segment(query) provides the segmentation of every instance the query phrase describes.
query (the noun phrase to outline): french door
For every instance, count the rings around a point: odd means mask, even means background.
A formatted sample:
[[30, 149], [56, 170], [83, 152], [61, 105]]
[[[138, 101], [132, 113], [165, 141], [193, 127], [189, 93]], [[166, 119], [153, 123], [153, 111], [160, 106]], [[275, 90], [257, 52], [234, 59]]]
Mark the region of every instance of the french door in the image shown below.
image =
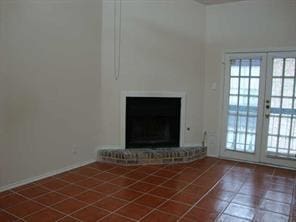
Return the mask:
[[225, 70], [224, 111], [223, 137], [221, 149], [221, 156], [229, 158], [240, 159], [250, 161], [260, 162], [296, 168], [296, 81], [295, 68], [296, 52], [285, 53], [227, 54], [225, 58], [226, 69]]

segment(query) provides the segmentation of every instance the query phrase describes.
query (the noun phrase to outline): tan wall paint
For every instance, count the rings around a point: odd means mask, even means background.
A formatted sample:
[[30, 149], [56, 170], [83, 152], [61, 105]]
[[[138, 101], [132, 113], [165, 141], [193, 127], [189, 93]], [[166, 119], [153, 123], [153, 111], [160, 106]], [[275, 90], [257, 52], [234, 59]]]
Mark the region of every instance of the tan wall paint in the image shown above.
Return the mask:
[[153, 1], [139, 0], [133, 1], [127, 0], [123, 0], [122, 21], [122, 28], [121, 73], [118, 81], [114, 80], [113, 57], [113, 1], [105, 0], [103, 6], [102, 57], [102, 78], [100, 90], [101, 100], [101, 146], [120, 146], [120, 95], [121, 91], [162, 91], [187, 92], [186, 125], [192, 129], [186, 132], [185, 137], [185, 144], [194, 144], [201, 143], [202, 133], [202, 127], [204, 67], [205, 18], [205, 6], [194, 1], [190, 0], [182, 1], [178, 0], [162, 1]]
[[[206, 68], [204, 110], [204, 127], [210, 134], [209, 155], [218, 155], [219, 151], [219, 136], [221, 120], [221, 107], [223, 91], [221, 83], [223, 76], [222, 65], [223, 55], [226, 50], [244, 50], [276, 48], [296, 47], [296, 1], [292, 0], [260, 0], [256, 1], [251, 0], [239, 2], [212, 6], [207, 7], [207, 19], [206, 50]], [[216, 91], [211, 90], [212, 83], [217, 83], [218, 87]]]
[[[98, 0], [69, 0], [65, 1], [31, 0], [0, 0], [0, 7], [0, 142], [0, 187], [12, 183], [94, 158], [94, 150], [98, 143], [99, 125], [100, 34], [102, 2]], [[77, 147], [77, 154], [73, 156], [72, 149], [75, 143]]]

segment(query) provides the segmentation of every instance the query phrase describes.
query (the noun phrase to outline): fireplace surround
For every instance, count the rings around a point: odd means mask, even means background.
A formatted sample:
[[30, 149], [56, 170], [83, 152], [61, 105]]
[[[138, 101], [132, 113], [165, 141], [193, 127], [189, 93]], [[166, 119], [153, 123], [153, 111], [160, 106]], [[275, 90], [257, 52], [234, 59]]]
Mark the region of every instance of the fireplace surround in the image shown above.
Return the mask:
[[[184, 145], [185, 120], [186, 94], [182, 92], [144, 91], [125, 91], [121, 93], [121, 147], [117, 148], [110, 148], [100, 149], [98, 152], [97, 160], [101, 162], [113, 163], [121, 165], [166, 164], [187, 163], [195, 160], [205, 158], [207, 151], [207, 147], [195, 145]], [[133, 148], [135, 147], [129, 148], [126, 144], [126, 131], [128, 119], [127, 109], [129, 105], [129, 97], [134, 99], [138, 98], [143, 99], [149, 102], [150, 99], [150, 106], [156, 101], [163, 101], [162, 99], [172, 98], [170, 106], [164, 108], [164, 110], [171, 107], [178, 107], [179, 112], [173, 112], [169, 114], [175, 117], [179, 115], [179, 147], [161, 147], [147, 148], [143, 147]], [[147, 115], [147, 109], [143, 114]], [[136, 109], [136, 111], [141, 112], [141, 109], [140, 111]]]
[[160, 148], [183, 147], [184, 143], [185, 116], [186, 98], [186, 94], [182, 92], [152, 91], [123, 91], [121, 94], [121, 147], [124, 149], [149, 148]]

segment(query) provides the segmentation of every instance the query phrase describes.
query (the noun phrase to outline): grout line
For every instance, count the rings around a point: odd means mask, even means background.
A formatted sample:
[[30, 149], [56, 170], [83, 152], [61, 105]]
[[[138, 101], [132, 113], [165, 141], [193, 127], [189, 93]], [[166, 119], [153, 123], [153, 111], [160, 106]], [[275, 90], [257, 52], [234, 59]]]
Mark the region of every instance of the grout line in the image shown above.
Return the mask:
[[[229, 200], [227, 206], [222, 210], [223, 211], [219, 213], [216, 219], [218, 219], [221, 215], [225, 213], [226, 209], [227, 209], [234, 199], [239, 193], [238, 193], [240, 190], [245, 184], [248, 179], [248, 177], [247, 177], [243, 180], [242, 185], [241, 183], [240, 187], [236, 193], [235, 191], [235, 195]], [[245, 220], [249, 220], [248, 219], [237, 216], [234, 216]], [[240, 205], [244, 206], [246, 205], [238, 204], [236, 205]], [[223, 178], [226, 174], [220, 179], [222, 180]], [[234, 167], [238, 165], [237, 163]], [[232, 170], [230, 168], [230, 170], [228, 172]], [[247, 206], [245, 207], [249, 207], [251, 206]], [[214, 190], [215, 185], [213, 188]], [[233, 218], [233, 215], [229, 215], [232, 216]], [[226, 214], [228, 215], [227, 212]], [[255, 219], [255, 214], [254, 217]], [[235, 202], [234, 204], [236, 204]], [[252, 206], [251, 208], [253, 208]]]
[[[186, 189], [191, 185], [198, 179], [212, 168], [220, 162], [221, 161], [218, 161], [214, 163], [210, 166], [201, 174], [195, 179], [190, 183], [181, 189], [174, 195], [169, 198], [161, 204], [157, 206], [154, 210], [140, 219], [141, 220], [145, 218], [146, 217], [151, 214], [160, 207], [162, 206], [167, 202], [171, 200], [172, 200], [173, 197], [178, 195], [178, 194], [182, 192]], [[178, 220], [178, 222], [180, 218], [181, 219], [180, 217]], [[167, 211], [166, 213], [168, 214]]]
[[[134, 202], [138, 199], [144, 196], [147, 192], [145, 193], [138, 191], [136, 191], [143, 194], [133, 200], [130, 201], [124, 200], [127, 201], [127, 204], [126, 204], [121, 207], [120, 207], [112, 212], [113, 213], [118, 214], [117, 212], [121, 210], [121, 209]], [[141, 179], [138, 180], [131, 184], [125, 188], [123, 189], [129, 189], [129, 187], [150, 176], [154, 174], [151, 174], [153, 173], [149, 174]], [[110, 194], [111, 197], [114, 197], [113, 195], [121, 191], [120, 189], [120, 191]], [[107, 216], [103, 217], [97, 221], [100, 221], [107, 217], [109, 215], [105, 215]], [[154, 173], [155, 173], [163, 169], [162, 166], [161, 168], [155, 171]], [[117, 199], [121, 199], [117, 197], [116, 197]], [[121, 214], [118, 215], [122, 216]], [[133, 217], [132, 219], [134, 220]], [[133, 188], [132, 190], [134, 190]], [[122, 198], [121, 200], [123, 200]], [[137, 219], [136, 221], [138, 221]]]
[[[69, 197], [68, 196], [70, 195], [67, 195], [61, 194], [68, 197], [68, 198], [65, 199], [57, 202], [50, 206], [47, 206], [35, 200], [35, 199], [44, 195], [46, 194], [44, 194], [40, 195], [33, 198], [29, 198], [17, 192], [18, 191], [11, 190], [12, 192], [21, 196], [25, 198], [41, 205], [45, 207], [41, 209], [25, 216], [24, 218], [20, 218], [15, 215], [8, 213], [10, 212], [4, 211], [7, 213], [16, 217], [21, 220], [26, 221], [25, 218], [29, 217], [34, 214], [36, 214], [39, 212], [40, 212], [46, 208], [48, 208], [52, 210], [55, 210], [65, 216], [61, 218], [60, 219], [64, 218], [68, 216], [72, 217], [71, 215], [90, 206], [90, 205], [94, 205], [97, 202], [103, 199], [104, 197], [94, 203], [85, 205], [85, 207], [80, 208], [77, 210], [69, 214], [65, 214], [65, 212], [62, 212], [52, 207], [62, 202], [70, 199], [74, 199], [78, 201], [77, 199]], [[74, 182], [69, 182], [69, 181], [58, 178], [55, 178], [66, 182], [69, 183], [60, 189], [53, 191], [60, 194], [62, 193], [57, 192], [57, 191], [62, 189], [66, 186], [71, 185], [76, 185], [76, 183]], [[105, 172], [108, 172], [105, 170], [101, 172], [92, 176], [87, 176], [87, 177], [83, 179], [77, 182], [88, 179], [95, 176], [96, 175], [101, 174]], [[64, 172], [65, 173], [72, 173], [74, 172], [70, 172], [76, 169]], [[27, 188], [20, 190], [21, 191], [28, 189], [30, 189], [31, 188]], [[24, 202], [22, 202], [12, 207], [14, 207], [22, 203]], [[115, 165], [113, 168], [107, 169], [110, 170], [116, 167]], [[107, 210], [103, 209], [102, 210], [109, 212], [111, 212]], [[91, 190], [87, 188], [85, 191]], [[81, 201], [79, 202], [85, 203], [87, 202], [85, 202]], [[87, 165], [85, 166], [81, 166], [84, 167], [88, 167]], [[74, 219], [76, 219], [79, 221], [81, 221], [77, 218]], [[56, 177], [58, 175], [56, 175], [52, 177]], [[107, 183], [105, 182], [101, 183], [103, 184]], [[96, 207], [100, 209], [102, 208]], [[83, 193], [82, 191], [80, 194]], [[76, 168], [77, 169], [81, 167]], [[73, 173], [75, 174], [77, 174], [77, 173]], [[77, 197], [79, 195], [78, 193]], [[97, 170], [100, 171], [102, 170]], [[35, 183], [34, 181], [33, 184]]]
[[188, 209], [183, 215], [179, 217], [178, 221], [179, 221], [184, 218], [184, 216], [188, 213], [195, 207], [196, 207], [197, 204], [201, 202], [200, 201], [206, 197], [217, 185], [218, 183], [219, 185], [220, 180], [221, 182], [223, 178], [227, 173], [228, 172], [232, 170], [230, 169], [234, 169], [232, 168], [238, 164], [236, 161], [236, 165], [235, 163], [231, 168], [227, 170], [225, 174], [221, 177], [221, 179], [216, 182], [211, 188], [212, 189], [208, 190], [209, 191], [205, 193], [196, 203], [191, 206], [192, 207]]
[[[222, 177], [213, 185], [211, 185], [209, 190], [205, 194], [200, 197], [198, 201], [193, 204], [184, 203], [180, 201], [173, 200], [172, 198], [183, 192], [197, 180], [224, 160], [217, 159], [214, 163], [212, 163], [205, 169], [201, 169], [202, 173], [196, 177], [193, 181], [189, 182], [178, 180], [179, 181], [188, 184], [179, 190], [169, 198], [164, 197], [152, 194], [151, 191], [160, 187], [165, 189], [174, 190], [162, 185], [171, 180], [173, 180], [184, 172], [189, 169], [195, 169], [199, 166], [189, 165], [179, 170], [174, 170], [168, 169], [169, 165], [163, 165], [150, 173], [139, 179], [124, 176], [142, 168], [141, 166], [129, 169], [123, 175], [110, 173], [111, 170], [122, 166], [114, 166], [105, 170], [100, 170], [94, 167], [87, 165], [81, 167], [95, 169], [99, 172], [93, 175], [87, 176], [83, 173], [75, 172], [75, 169], [64, 172], [65, 173], [77, 174], [86, 177], [82, 179], [74, 182], [72, 182], [56, 177], [60, 174], [46, 178], [45, 179], [51, 178], [66, 182], [66, 185], [62, 186], [58, 189], [50, 189], [37, 182], [29, 183], [45, 189], [49, 192], [44, 193], [32, 198], [23, 195], [18, 192], [32, 188], [31, 186], [17, 191], [13, 190], [8, 190], [11, 192], [6, 195], [17, 194], [25, 198], [25, 201], [32, 201], [44, 207], [40, 210], [27, 215], [23, 219], [17, 216], [8, 212], [6, 209], [2, 211], [17, 218], [22, 221], [27, 221], [24, 219], [47, 208], [57, 211], [64, 216], [57, 220], [60, 221], [67, 217], [74, 218], [79, 221], [79, 219], [72, 216], [73, 214], [90, 206], [91, 206], [109, 213], [98, 220], [100, 221], [109, 216], [115, 214], [134, 221], [139, 221], [156, 211], [162, 212], [175, 217], [179, 217], [178, 221], [179, 221], [202, 200], [216, 187], [218, 183], [222, 181], [229, 172], [240, 163], [236, 162], [232, 166], [224, 172], [222, 176], [218, 175], [218, 177]], [[146, 194], [163, 199], [165, 201], [154, 207], [148, 207], [152, 209], [141, 218], [138, 220], [119, 214], [118, 211], [123, 208], [141, 198]], [[93, 189], [96, 187], [108, 183], [115, 185], [111, 182], [119, 178], [124, 178], [134, 180], [131, 184], [120, 186], [119, 190], [102, 197], [93, 203], [89, 203], [76, 199], [76, 197], [86, 192], [91, 191], [101, 194], [103, 194]], [[73, 212], [67, 214], [56, 209], [53, 206], [70, 199], [74, 199], [86, 204], [84, 207], [80, 208]], [[169, 201], [173, 201], [187, 206], [191, 206], [181, 217], [172, 213], [158, 209]], [[115, 210], [110, 211], [97, 206], [95, 204], [108, 197], [126, 201], [126, 204]], [[107, 181], [102, 181], [98, 179], [99, 184], [91, 187], [86, 187], [76, 184], [78, 182], [89, 179], [96, 179], [95, 176], [103, 173], [109, 173], [115, 176], [115, 177]], [[38, 198], [46, 195], [50, 193], [57, 193], [66, 197], [65, 199], [48, 206], [41, 203], [36, 200]], [[125, 189], [130, 189], [140, 193], [139, 197], [129, 201], [113, 196], [113, 195]], [[82, 188], [85, 190], [72, 197], [58, 192], [60, 190], [69, 185], [74, 185]], [[153, 189], [144, 192], [132, 188], [132, 186], [140, 181], [154, 186]], [[165, 180], [161, 183], [156, 185], [142, 180], [150, 176], [156, 176]], [[167, 177], [156, 175], [160, 170], [167, 170], [175, 173], [173, 176]], [[292, 201], [289, 205], [293, 206], [295, 204], [295, 200], [296, 188], [295, 182], [294, 181], [292, 193]], [[223, 211], [219, 213], [217, 218], [224, 213], [227, 208], [238, 193], [238, 190], [229, 202]], [[249, 177], [249, 175], [240, 186], [239, 191], [245, 184]], [[24, 201], [8, 208], [12, 208], [25, 202]], [[275, 175], [276, 168], [274, 168], [271, 177]], [[255, 218], [258, 212], [257, 206], [254, 218]], [[144, 206], [142, 203], [137, 203], [139, 206]]]
[[[135, 183], [131, 184], [127, 187], [126, 188], [142, 193], [143, 194], [133, 200], [129, 201], [128, 202], [127, 204], [119, 208], [112, 213], [114, 213], [118, 214], [117, 212], [121, 209], [130, 204], [135, 202], [135, 201], [139, 199], [145, 195], [148, 194], [155, 197], [160, 198], [165, 200], [163, 203], [167, 202], [166, 198], [148, 193], [152, 190], [146, 191], [148, 192], [143, 192], [130, 188], [130, 187], [139, 182], [144, 182], [143, 180], [148, 177], [151, 176], [155, 176], [154, 174], [155, 174], [161, 170], [164, 169], [169, 166], [165, 166], [164, 168], [162, 167], [156, 171], [148, 175], [143, 178], [137, 180]], [[171, 177], [167, 178], [159, 176], [156, 176], [161, 178], [166, 179], [161, 183], [157, 185], [153, 184], [150, 183], [145, 181], [145, 183], [147, 183], [155, 186], [154, 190], [155, 189], [158, 187], [162, 187], [160, 186], [173, 178]], [[194, 167], [183, 167], [185, 168], [180, 171], [175, 171], [178, 172], [174, 177], [180, 174], [189, 168], [193, 168], [194, 170]], [[151, 207], [147, 206], [152, 209], [152, 210], [145, 215], [137, 221], [147, 216], [151, 213], [157, 209], [158, 208], [156, 208]], [[138, 203], [135, 204], [142, 206], [147, 207], [142, 204]], [[106, 217], [102, 218], [99, 220], [103, 220]], [[182, 203], [182, 202], [175, 201], [175, 202]], [[156, 207], [163, 205], [161, 204]], [[114, 193], [110, 195], [113, 196], [111, 195], [116, 194]], [[119, 199], [121, 198], [115, 197]], [[170, 214], [168, 213], [166, 212], [166, 214]], [[170, 170], [170, 171], [174, 172], [171, 170]], [[105, 216], [107, 217], [108, 215]], [[176, 215], [171, 215], [174, 216]], [[120, 192], [119, 190], [118, 192]], [[124, 200], [123, 198], [122, 200]]]

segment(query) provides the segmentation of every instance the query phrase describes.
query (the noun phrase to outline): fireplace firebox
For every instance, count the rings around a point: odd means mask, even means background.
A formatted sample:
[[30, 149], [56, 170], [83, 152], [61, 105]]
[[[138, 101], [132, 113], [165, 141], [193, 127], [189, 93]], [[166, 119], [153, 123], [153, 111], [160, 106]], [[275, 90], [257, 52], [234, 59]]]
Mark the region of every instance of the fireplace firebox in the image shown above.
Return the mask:
[[181, 98], [149, 97], [126, 97], [126, 148], [161, 148], [180, 147], [180, 130]]

